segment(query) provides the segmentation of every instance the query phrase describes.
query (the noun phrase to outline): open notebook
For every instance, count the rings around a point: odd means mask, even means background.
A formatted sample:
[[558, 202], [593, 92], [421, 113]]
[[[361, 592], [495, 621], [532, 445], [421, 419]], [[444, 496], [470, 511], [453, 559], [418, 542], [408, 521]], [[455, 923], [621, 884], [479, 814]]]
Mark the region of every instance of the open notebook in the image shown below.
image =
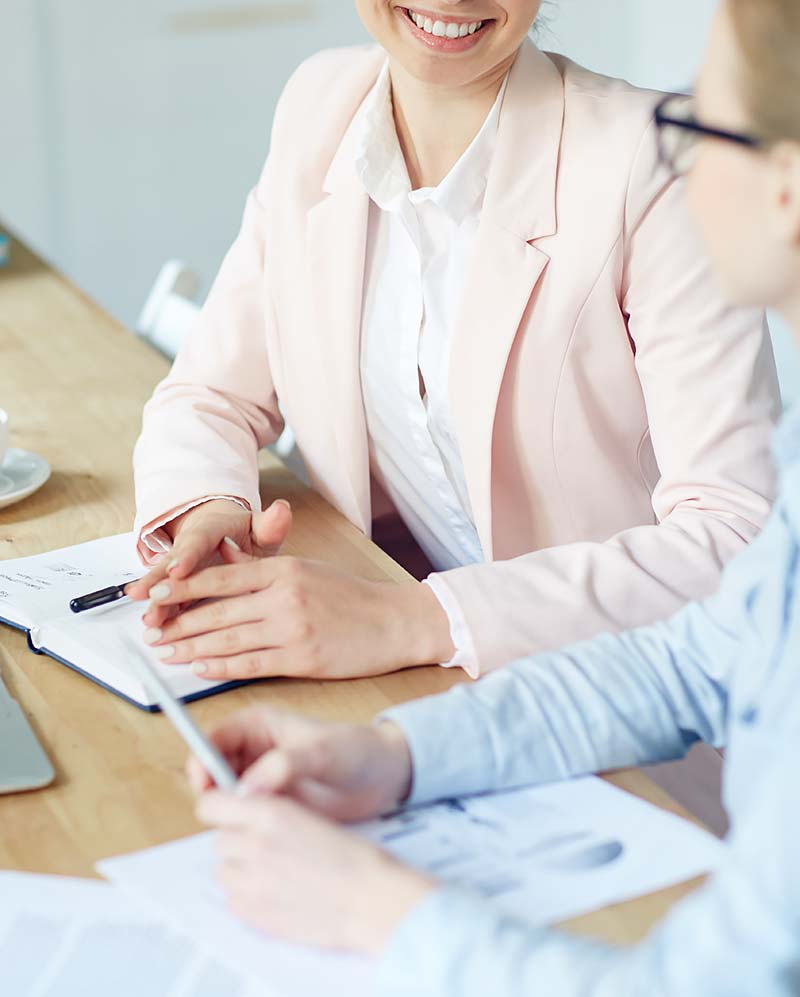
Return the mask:
[[25, 631], [31, 651], [48, 655], [144, 710], [155, 712], [159, 708], [127, 662], [134, 647], [152, 663], [178, 698], [189, 701], [231, 688], [243, 683], [213, 683], [194, 676], [189, 665], [163, 665], [142, 641], [142, 605], [125, 600], [79, 614], [73, 614], [69, 608], [70, 599], [140, 577], [144, 570], [136, 554], [133, 533], [94, 541], [40, 555], [0, 562], [0, 622]]

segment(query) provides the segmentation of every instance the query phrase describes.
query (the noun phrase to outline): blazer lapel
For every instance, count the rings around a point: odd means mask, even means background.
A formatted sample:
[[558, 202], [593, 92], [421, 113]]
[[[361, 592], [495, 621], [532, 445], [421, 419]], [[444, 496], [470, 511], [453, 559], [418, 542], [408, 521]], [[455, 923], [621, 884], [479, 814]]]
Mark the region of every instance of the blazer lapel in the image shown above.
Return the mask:
[[450, 375], [450, 396], [475, 523], [487, 561], [493, 558], [492, 501], [492, 457], [495, 414], [508, 359], [531, 297], [550, 259], [534, 242], [556, 233], [556, 185], [564, 112], [563, 81], [554, 64], [531, 43], [525, 43], [511, 72], [500, 117], [496, 147], [488, 182], [482, 215], [452, 351]]
[[331, 496], [344, 514], [368, 535], [371, 523], [368, 445], [360, 376], [360, 336], [369, 200], [356, 174], [354, 164], [354, 138], [352, 127], [345, 136], [332, 164], [325, 183], [326, 197], [311, 209], [307, 216], [307, 261], [313, 334], [318, 347], [318, 362], [328, 408], [331, 442], [337, 449], [343, 476]]

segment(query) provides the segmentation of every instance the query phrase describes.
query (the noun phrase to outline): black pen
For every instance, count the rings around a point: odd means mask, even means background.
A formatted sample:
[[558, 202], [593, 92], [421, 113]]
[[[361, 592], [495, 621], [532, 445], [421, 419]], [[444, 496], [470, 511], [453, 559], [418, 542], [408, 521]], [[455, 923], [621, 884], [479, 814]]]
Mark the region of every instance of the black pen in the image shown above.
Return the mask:
[[71, 600], [69, 605], [72, 613], [79, 613], [113, 603], [126, 597], [126, 588], [135, 583], [136, 578], [122, 584], [105, 588]]

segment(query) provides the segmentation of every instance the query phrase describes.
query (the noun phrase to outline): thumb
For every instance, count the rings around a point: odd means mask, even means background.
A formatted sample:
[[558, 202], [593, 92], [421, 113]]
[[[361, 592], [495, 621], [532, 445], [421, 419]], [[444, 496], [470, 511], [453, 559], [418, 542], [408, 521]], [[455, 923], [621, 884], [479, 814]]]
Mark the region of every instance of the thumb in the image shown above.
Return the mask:
[[296, 745], [290, 748], [275, 749], [267, 753], [243, 773], [241, 780], [248, 790], [257, 793], [285, 793], [293, 783], [301, 780], [314, 779], [324, 780], [326, 761], [317, 744], [304, 746]]
[[252, 518], [251, 539], [253, 546], [265, 556], [277, 554], [287, 537], [292, 524], [292, 511], [289, 502], [283, 499], [274, 501], [265, 512], [254, 514]]

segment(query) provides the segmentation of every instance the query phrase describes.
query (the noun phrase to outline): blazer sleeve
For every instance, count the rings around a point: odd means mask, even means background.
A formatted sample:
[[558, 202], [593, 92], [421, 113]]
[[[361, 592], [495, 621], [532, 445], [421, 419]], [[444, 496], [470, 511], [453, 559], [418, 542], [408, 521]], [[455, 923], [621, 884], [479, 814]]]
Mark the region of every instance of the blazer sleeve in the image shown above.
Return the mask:
[[704, 598], [716, 591], [724, 565], [760, 532], [768, 518], [777, 485], [768, 441], [780, 413], [780, 397], [770, 339], [763, 313], [728, 308], [688, 213], [684, 183], [670, 178], [658, 164], [652, 130], [646, 131], [633, 166], [626, 204], [621, 307], [626, 315], [660, 477], [652, 496], [653, 523], [628, 529], [601, 542], [580, 542], [533, 552], [508, 561], [479, 564], [433, 576], [438, 588], [447, 587], [449, 605], [458, 607], [476, 656], [469, 674], [489, 671], [519, 657], [555, 649], [604, 632], [619, 632], [667, 618], [688, 601]]
[[173, 517], [169, 515], [215, 495], [236, 498], [258, 512], [260, 508], [257, 452], [280, 436], [282, 425], [267, 352], [267, 325], [274, 320], [265, 274], [266, 187], [270, 182], [269, 160], [259, 183], [248, 198], [239, 235], [227, 255], [206, 302], [184, 342], [169, 375], [157, 387], [144, 412], [142, 431], [133, 454], [137, 512], [135, 528], [140, 556], [149, 562], [155, 553], [142, 537]]

